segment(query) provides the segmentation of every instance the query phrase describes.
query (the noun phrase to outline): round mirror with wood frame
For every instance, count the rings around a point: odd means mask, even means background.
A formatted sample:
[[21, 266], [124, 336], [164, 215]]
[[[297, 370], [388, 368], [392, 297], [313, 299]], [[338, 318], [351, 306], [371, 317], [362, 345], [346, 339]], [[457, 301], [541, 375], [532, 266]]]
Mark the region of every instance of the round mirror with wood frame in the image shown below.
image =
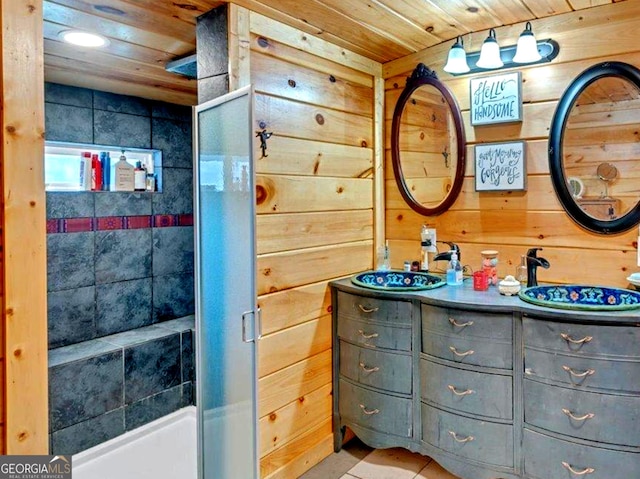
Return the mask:
[[640, 122], [640, 70], [634, 66], [623, 62], [603, 62], [588, 68], [575, 78], [561, 97], [552, 121], [549, 142], [549, 165], [552, 182], [558, 198], [565, 210], [574, 221], [587, 230], [603, 234], [614, 234], [629, 230], [640, 222], [640, 145], [638, 141], [638, 130]]
[[391, 132], [391, 148], [393, 168], [397, 185], [403, 198], [412, 209], [425, 216], [432, 216], [441, 214], [451, 206], [461, 191], [465, 169], [465, 133], [461, 114], [455, 98], [432, 70], [420, 62], [407, 81], [406, 86], [400, 95], [394, 111]]

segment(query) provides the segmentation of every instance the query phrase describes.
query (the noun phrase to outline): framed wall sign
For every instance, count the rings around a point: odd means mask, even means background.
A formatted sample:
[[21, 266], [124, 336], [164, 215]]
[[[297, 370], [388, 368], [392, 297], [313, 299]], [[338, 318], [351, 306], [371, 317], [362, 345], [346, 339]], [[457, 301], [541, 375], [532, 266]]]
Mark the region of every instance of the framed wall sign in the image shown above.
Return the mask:
[[526, 180], [525, 143], [521, 141], [514, 142], [479, 144], [474, 146], [475, 172], [475, 191], [501, 191], [526, 190]]
[[471, 122], [472, 126], [512, 122], [522, 122], [521, 72], [516, 72], [509, 73], [486, 77], [474, 78], [470, 79], [470, 104]]

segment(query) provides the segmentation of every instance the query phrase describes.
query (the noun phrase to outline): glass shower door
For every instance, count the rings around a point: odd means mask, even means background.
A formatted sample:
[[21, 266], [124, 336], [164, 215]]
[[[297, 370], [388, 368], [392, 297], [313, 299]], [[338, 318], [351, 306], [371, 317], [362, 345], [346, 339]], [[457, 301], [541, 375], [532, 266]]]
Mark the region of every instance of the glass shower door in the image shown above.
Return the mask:
[[194, 172], [196, 256], [196, 323], [198, 438], [199, 479], [258, 479], [257, 443], [257, 406], [256, 339], [258, 330], [256, 289], [255, 202], [252, 123], [253, 92], [250, 86], [195, 107], [194, 128], [195, 167]]

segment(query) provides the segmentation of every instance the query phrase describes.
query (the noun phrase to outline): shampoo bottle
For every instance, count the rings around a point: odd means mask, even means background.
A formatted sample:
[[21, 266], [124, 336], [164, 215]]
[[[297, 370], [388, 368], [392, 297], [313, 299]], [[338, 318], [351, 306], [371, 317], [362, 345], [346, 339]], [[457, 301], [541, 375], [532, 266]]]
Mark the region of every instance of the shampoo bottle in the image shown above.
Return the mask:
[[98, 191], [102, 190], [102, 165], [99, 159], [99, 154], [92, 154], [92, 161], [91, 190], [94, 191]]
[[111, 180], [110, 176], [111, 170], [111, 163], [110, 159], [109, 152], [100, 152], [100, 160], [102, 168], [102, 188], [105, 192], [110, 190]]
[[92, 161], [91, 152], [83, 152], [82, 154], [80, 166], [80, 176], [79, 180], [80, 182], [80, 186], [82, 190], [91, 190]]
[[115, 191], [134, 191], [134, 167], [127, 162], [123, 150], [118, 162], [115, 164]]

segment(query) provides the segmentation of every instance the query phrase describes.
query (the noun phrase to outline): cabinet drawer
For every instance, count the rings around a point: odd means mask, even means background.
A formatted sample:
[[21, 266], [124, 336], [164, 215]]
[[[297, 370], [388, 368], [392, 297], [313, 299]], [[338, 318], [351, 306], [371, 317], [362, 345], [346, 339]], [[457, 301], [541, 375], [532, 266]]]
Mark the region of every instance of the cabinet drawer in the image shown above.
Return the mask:
[[[629, 479], [638, 477], [640, 469], [640, 453], [623, 452], [575, 444], [554, 438], [525, 429], [524, 433], [523, 448], [525, 476], [534, 479], [576, 479], [580, 477], [591, 479]], [[569, 469], [573, 469], [573, 474]]]
[[465, 412], [473, 414], [502, 419], [512, 419], [512, 377], [464, 370], [445, 366], [423, 359], [420, 363], [421, 389], [421, 397], [437, 404]]
[[513, 467], [513, 428], [509, 425], [499, 424], [453, 415], [422, 403], [422, 426], [423, 440], [456, 455], [481, 462], [500, 466]]
[[362, 348], [340, 341], [340, 374], [359, 383], [377, 388], [404, 394], [412, 394], [412, 373], [411, 356], [385, 352]]
[[342, 420], [346, 422], [351, 421], [361, 426], [389, 434], [406, 437], [412, 437], [412, 417], [411, 410], [412, 404], [410, 399], [405, 399], [374, 392], [354, 385], [344, 380], [339, 380], [339, 407]]
[[350, 294], [339, 291], [337, 295], [338, 301], [338, 315], [354, 319], [369, 320], [386, 323], [411, 326], [411, 310], [412, 306], [410, 302], [372, 298]]
[[465, 364], [482, 366], [503, 369], [512, 369], [513, 359], [512, 344], [493, 340], [477, 338], [462, 338], [451, 335], [444, 335], [422, 328], [422, 351], [433, 356]]
[[640, 361], [619, 361], [576, 356], [525, 349], [525, 376], [531, 378], [541, 378], [587, 389], [599, 389], [636, 394], [640, 394]]
[[574, 437], [606, 443], [619, 445], [638, 446], [640, 442], [640, 397], [611, 395], [589, 392], [544, 384], [525, 379], [524, 390], [524, 407], [526, 423], [548, 430]]
[[341, 317], [338, 320], [338, 336], [343, 339], [365, 347], [374, 348], [383, 348], [406, 351], [411, 351], [411, 327], [402, 328], [398, 327], [384, 326], [379, 323], [374, 323]]
[[506, 341], [512, 340], [513, 319], [512, 314], [497, 314], [458, 310], [422, 305], [421, 311], [423, 327], [431, 331], [463, 338], [474, 337], [494, 339], [500, 339]]
[[568, 353], [575, 355], [600, 356], [606, 357], [611, 356], [635, 358], [640, 358], [640, 327], [620, 326], [587, 325], [555, 322], [534, 319], [525, 317], [523, 321], [525, 345], [547, 350]]

